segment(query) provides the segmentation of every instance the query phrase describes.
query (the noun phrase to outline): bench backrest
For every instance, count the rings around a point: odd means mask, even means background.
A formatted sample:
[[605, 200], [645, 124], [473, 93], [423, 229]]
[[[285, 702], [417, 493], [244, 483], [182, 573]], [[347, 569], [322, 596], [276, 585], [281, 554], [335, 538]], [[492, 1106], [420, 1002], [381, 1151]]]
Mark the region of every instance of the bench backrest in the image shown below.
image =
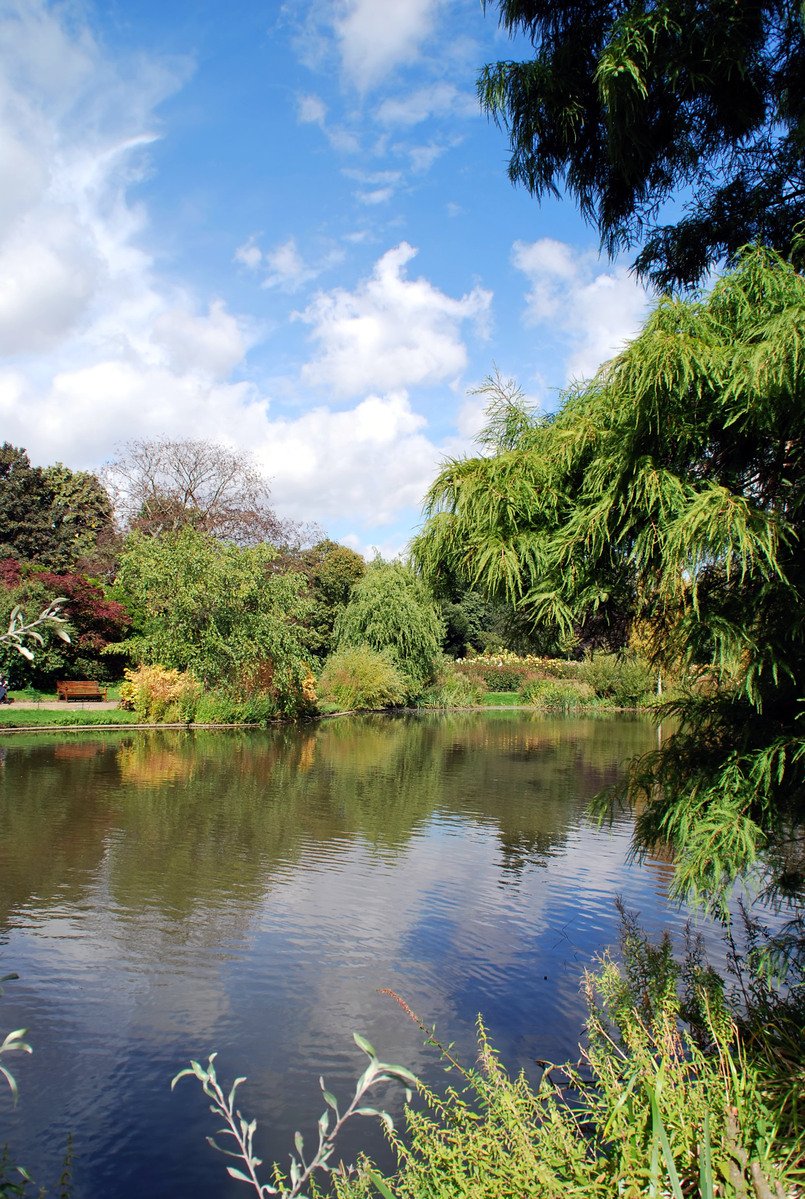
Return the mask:
[[96, 682], [88, 681], [57, 681], [57, 693], [60, 697], [73, 696], [100, 696], [102, 693], [101, 689]]

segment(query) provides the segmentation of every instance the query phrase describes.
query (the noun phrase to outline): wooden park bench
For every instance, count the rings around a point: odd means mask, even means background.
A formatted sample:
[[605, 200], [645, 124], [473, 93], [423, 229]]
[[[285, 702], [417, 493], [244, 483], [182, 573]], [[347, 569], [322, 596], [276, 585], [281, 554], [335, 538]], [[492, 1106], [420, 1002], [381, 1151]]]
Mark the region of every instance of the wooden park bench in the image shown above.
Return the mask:
[[106, 688], [101, 688], [95, 681], [56, 681], [58, 699], [65, 701], [92, 700], [105, 701], [107, 694]]

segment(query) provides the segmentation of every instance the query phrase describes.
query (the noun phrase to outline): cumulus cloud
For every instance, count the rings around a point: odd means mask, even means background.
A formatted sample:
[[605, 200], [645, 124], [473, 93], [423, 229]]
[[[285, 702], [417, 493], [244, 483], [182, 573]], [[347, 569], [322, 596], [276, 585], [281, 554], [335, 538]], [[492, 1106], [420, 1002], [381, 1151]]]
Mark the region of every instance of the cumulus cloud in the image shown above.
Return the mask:
[[61, 12], [30, 0], [6, 7], [0, 21], [0, 165], [5, 181], [0, 218], [0, 349], [11, 363], [0, 374], [0, 409], [5, 435], [26, 446], [40, 462], [61, 458], [77, 465], [96, 465], [118, 439], [139, 434], [218, 430], [249, 401], [248, 389], [225, 382], [256, 336], [252, 323], [229, 313], [221, 300], [200, 304], [180, 287], [161, 283], [143, 246], [148, 215], [129, 200], [128, 190], [148, 166], [142, 153], [154, 139], [154, 109], [186, 77], [187, 64], [172, 69], [150, 61], [111, 64], [86, 29], [61, 25]]
[[273, 420], [259, 456], [271, 478], [275, 497], [286, 497], [287, 514], [299, 519], [315, 515], [316, 520], [343, 517], [345, 509], [372, 524], [388, 524], [397, 517], [401, 508], [418, 506], [436, 468], [441, 450], [425, 435], [426, 419], [413, 410], [406, 392], [396, 391], [383, 396], [371, 395], [347, 410], [337, 412], [322, 406], [294, 418]]
[[214, 379], [225, 379], [242, 359], [248, 349], [249, 339], [246, 323], [229, 313], [221, 300], [211, 302], [207, 316], [198, 316], [182, 308], [169, 309], [158, 316], [153, 323], [154, 342], [165, 350], [168, 365], [174, 372], [207, 375]]
[[549, 328], [553, 338], [558, 333], [565, 343], [567, 379], [590, 377], [604, 361], [616, 354], [639, 329], [649, 303], [648, 293], [623, 266], [613, 265], [603, 269], [598, 255], [550, 238], [544, 238], [531, 243], [515, 242], [512, 253], [512, 263], [528, 278], [525, 318], [528, 323]]
[[462, 325], [470, 320], [481, 335], [491, 303], [491, 293], [479, 287], [457, 299], [450, 297], [424, 278], [408, 279], [405, 268], [417, 251], [404, 241], [378, 259], [372, 275], [351, 292], [338, 288], [330, 292], [320, 292], [299, 316], [312, 327], [312, 338], [318, 347], [318, 355], [303, 367], [303, 378], [310, 383], [329, 386], [340, 396], [354, 396], [375, 389], [382, 391], [445, 380], [459, 374], [466, 366], [467, 352], [461, 336]]
[[[260, 328], [215, 296], [200, 296], [161, 275], [149, 249], [149, 211], [131, 199], [131, 187], [149, 169], [148, 146], [159, 133], [155, 108], [183, 79], [188, 67], [108, 59], [86, 30], [62, 24], [63, 10], [27, 0], [0, 17], [0, 170], [0, 345], [7, 358], [0, 370], [0, 423], [5, 438], [27, 447], [35, 462], [65, 461], [75, 468], [96, 467], [113, 454], [115, 445], [130, 438], [191, 435], [247, 448], [258, 456], [272, 477], [273, 498], [282, 513], [303, 519], [342, 520], [347, 512], [358, 529], [386, 521], [391, 539], [394, 516], [418, 504], [441, 453], [404, 388], [453, 377], [466, 365], [463, 326], [482, 324], [492, 297], [479, 287], [456, 299], [423, 278], [408, 279], [405, 269], [415, 251], [405, 243], [385, 254], [355, 291], [321, 292], [304, 311], [317, 352], [305, 369], [305, 380], [323, 383], [351, 401], [351, 408], [276, 415], [268, 395], [242, 377], [246, 355], [261, 335]], [[255, 236], [236, 249], [235, 259], [269, 285], [291, 288], [312, 277], [343, 250], [330, 248], [312, 263], [291, 238], [264, 250]]]
[[359, 90], [368, 90], [382, 80], [398, 66], [413, 61], [419, 54], [421, 45], [432, 31], [441, 0], [408, 0], [404, 3], [390, 3], [386, 0], [343, 0], [334, 23], [344, 73]]

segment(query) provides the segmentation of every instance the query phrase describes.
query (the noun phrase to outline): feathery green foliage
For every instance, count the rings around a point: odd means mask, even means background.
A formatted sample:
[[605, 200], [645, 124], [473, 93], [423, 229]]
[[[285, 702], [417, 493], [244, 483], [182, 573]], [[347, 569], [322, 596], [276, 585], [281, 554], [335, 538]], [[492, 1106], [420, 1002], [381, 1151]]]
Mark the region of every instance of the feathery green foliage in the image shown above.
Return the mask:
[[[506, 32], [525, 35], [534, 49], [530, 59], [492, 63], [482, 71], [477, 87], [483, 108], [505, 129], [510, 141], [509, 177], [538, 197], [571, 195], [583, 217], [597, 228], [609, 253], [642, 245], [634, 267], [662, 289], [699, 283], [711, 267], [735, 258], [745, 242], [760, 242], [786, 254], [794, 248], [794, 229], [805, 217], [805, 158], [802, 133], [805, 116], [805, 22], [800, 0], [769, 0], [739, 5], [730, 0], [661, 0], [657, 2], [555, 4], [549, 0], [495, 0]], [[682, 212], [671, 213], [672, 223], [664, 224], [664, 204], [686, 194]]]
[[[661, 300], [638, 337], [590, 382], [571, 391], [554, 417], [536, 419], [518, 445], [490, 456], [448, 462], [428, 492], [426, 526], [414, 544], [414, 557], [429, 580], [446, 573], [519, 603], [532, 617], [570, 630], [594, 613], [640, 621], [642, 651], [656, 667], [682, 667], [705, 678], [670, 706], [679, 732], [635, 767], [625, 788], [630, 800], [641, 800], [636, 843], [640, 850], [667, 843], [677, 852], [677, 890], [717, 902], [738, 876], [753, 868], [763, 872], [768, 895], [802, 901], [805, 879], [802, 853], [805, 771], [802, 716], [805, 679], [805, 279], [772, 251], [749, 249], [703, 300]], [[802, 908], [794, 909], [794, 940], [803, 948]]]
[[206, 686], [227, 685], [244, 694], [262, 690], [274, 694], [278, 713], [293, 714], [307, 706], [303, 690], [309, 671], [299, 623], [306, 613], [302, 577], [293, 573], [275, 574], [270, 567], [278, 552], [266, 543], [246, 548], [216, 538], [187, 526], [177, 532], [155, 537], [131, 533], [122, 554], [117, 583], [133, 614], [135, 633], [124, 645], [136, 662], [192, 672]]

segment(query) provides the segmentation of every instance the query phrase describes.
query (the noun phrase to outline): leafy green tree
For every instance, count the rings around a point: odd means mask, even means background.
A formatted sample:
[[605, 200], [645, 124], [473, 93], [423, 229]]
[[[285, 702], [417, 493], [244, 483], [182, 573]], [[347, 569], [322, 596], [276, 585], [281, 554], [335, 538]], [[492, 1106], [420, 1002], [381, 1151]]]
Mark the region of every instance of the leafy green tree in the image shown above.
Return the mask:
[[5, 442], [0, 448], [0, 545], [0, 557], [13, 557], [23, 560], [41, 560], [53, 547], [52, 506], [52, 494], [41, 469], [32, 466], [27, 451]]
[[413, 550], [427, 576], [450, 570], [519, 601], [534, 617], [567, 628], [621, 594], [641, 623], [642, 644], [658, 665], [670, 659], [705, 677], [696, 689], [673, 706], [679, 729], [661, 750], [634, 765], [627, 791], [640, 805], [636, 836], [642, 849], [669, 843], [676, 852], [677, 888], [717, 901], [739, 875], [759, 870], [771, 892], [802, 898], [803, 880], [805, 625], [805, 279], [773, 251], [753, 250], [701, 300], [662, 300], [635, 341], [590, 382], [568, 395], [556, 416], [538, 420], [520, 447], [491, 457], [449, 462], [430, 489], [428, 521]]
[[[497, 0], [501, 23], [510, 35], [524, 35], [535, 48], [532, 59], [489, 64], [477, 83], [482, 105], [508, 133], [511, 150], [509, 177], [539, 198], [568, 192], [610, 253], [644, 243], [634, 266], [660, 289], [697, 284], [722, 259], [734, 260], [741, 246], [753, 241], [790, 253], [796, 224], [805, 218], [805, 20], [800, 0], [765, 0], [739, 5], [730, 0], [665, 0], [661, 3], [586, 2], [560, 5], [548, 0]], [[668, 200], [684, 205], [664, 224]]]
[[50, 493], [51, 522], [54, 535], [54, 545], [46, 564], [57, 570], [76, 570], [87, 575], [109, 575], [113, 573], [119, 541], [115, 528], [113, 508], [109, 495], [96, 476], [90, 472], [72, 470], [62, 464], [58, 463], [43, 469], [42, 474], [44, 482]]
[[409, 698], [418, 694], [433, 675], [440, 656], [444, 627], [434, 602], [425, 585], [410, 568], [402, 564], [378, 561], [371, 564], [364, 577], [354, 586], [350, 600], [336, 620], [334, 634], [337, 649], [365, 644], [377, 650], [386, 651], [409, 682]]
[[242, 548], [186, 526], [180, 532], [154, 537], [137, 532], [130, 535], [121, 555], [117, 584], [120, 595], [128, 600], [136, 632], [125, 644], [136, 662], [192, 671], [206, 686], [227, 685], [238, 691], [265, 690], [275, 693], [281, 711], [293, 711], [302, 705], [302, 690], [308, 674], [307, 657], [298, 626], [306, 613], [303, 578], [293, 573], [275, 574], [271, 569], [277, 551], [266, 544]]
[[25, 450], [4, 442], [0, 451], [0, 558], [11, 557], [55, 570], [78, 570], [102, 573], [110, 567], [116, 547], [112, 508], [108, 495], [96, 477], [88, 472], [74, 472], [61, 464], [43, 468], [33, 467]]
[[278, 562], [279, 568], [300, 572], [308, 581], [309, 610], [304, 622], [304, 637], [312, 655], [321, 660], [326, 659], [333, 649], [333, 632], [336, 619], [348, 602], [355, 583], [366, 574], [366, 562], [362, 556], [348, 547], [325, 538], [309, 548], [285, 552]]

